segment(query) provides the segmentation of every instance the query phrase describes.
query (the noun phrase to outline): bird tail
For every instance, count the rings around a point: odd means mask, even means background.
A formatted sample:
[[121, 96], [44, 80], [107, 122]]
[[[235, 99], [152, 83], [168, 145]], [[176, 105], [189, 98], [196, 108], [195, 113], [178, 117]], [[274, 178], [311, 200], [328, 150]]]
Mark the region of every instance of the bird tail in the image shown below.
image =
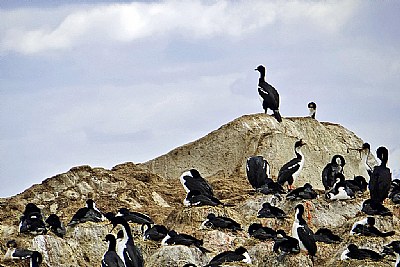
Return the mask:
[[211, 251], [201, 246], [197, 246], [198, 249], [203, 253], [210, 253]]
[[279, 110], [273, 110], [274, 116], [278, 122], [282, 122], [282, 118], [280, 114]]
[[395, 231], [390, 231], [388, 232], [382, 232], [380, 236], [383, 237], [387, 237], [395, 235]]

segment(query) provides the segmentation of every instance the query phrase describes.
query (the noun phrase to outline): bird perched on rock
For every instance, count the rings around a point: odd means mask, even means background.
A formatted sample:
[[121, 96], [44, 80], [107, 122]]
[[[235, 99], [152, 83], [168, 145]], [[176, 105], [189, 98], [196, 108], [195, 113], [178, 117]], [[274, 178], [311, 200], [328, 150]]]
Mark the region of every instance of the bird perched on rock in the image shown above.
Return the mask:
[[148, 223], [150, 224], [154, 224], [154, 222], [149, 216], [138, 212], [132, 211], [131, 211], [127, 208], [120, 208], [115, 216], [120, 216], [122, 217], [128, 222], [140, 224], [144, 224]]
[[151, 226], [151, 224], [149, 223], [144, 223], [141, 228], [143, 237], [143, 240], [147, 240], [160, 241], [168, 234], [168, 229], [163, 225], [156, 225], [158, 224]]
[[297, 188], [291, 191], [286, 195], [286, 199], [291, 200], [309, 199], [313, 199], [317, 198], [318, 194], [313, 188], [311, 184], [307, 183], [305, 183], [304, 186], [300, 187]]
[[45, 221], [48, 226], [49, 226], [51, 231], [59, 237], [63, 237], [66, 233], [66, 230], [64, 226], [59, 217], [55, 214], [51, 214]]
[[310, 117], [314, 119], [315, 119], [317, 106], [315, 102], [309, 102], [308, 105], [309, 113], [309, 117]]
[[5, 261], [14, 260], [24, 260], [29, 259], [30, 261], [30, 267], [39, 267], [42, 261], [42, 254], [37, 251], [35, 251], [27, 249], [18, 248], [17, 244], [15, 240], [9, 240], [6, 245], [7, 249], [6, 254], [5, 252], [4, 259]]
[[41, 234], [45, 234], [47, 231], [40, 208], [39, 208], [34, 204], [29, 202], [26, 206], [22, 216], [20, 217], [19, 232], [22, 233], [37, 235]]
[[384, 245], [381, 255], [391, 255], [396, 256], [396, 262], [394, 266], [396, 267], [400, 267], [400, 241], [396, 240], [386, 245]]
[[337, 235], [333, 233], [330, 229], [325, 228], [321, 228], [317, 230], [314, 235], [314, 238], [316, 242], [321, 242], [330, 244], [333, 243], [339, 243], [341, 240], [341, 238]]
[[198, 192], [202, 195], [209, 196], [213, 197], [214, 195], [213, 190], [211, 186], [200, 174], [198, 170], [194, 169], [190, 169], [189, 171], [185, 171], [180, 177], [181, 184], [182, 184], [187, 194], [188, 193], [194, 190]]
[[228, 262], [243, 262], [249, 264], [251, 264], [251, 259], [247, 251], [248, 250], [243, 247], [239, 247], [232, 251], [226, 251], [221, 253], [217, 255], [213, 258], [211, 260], [207, 266], [213, 267], [214, 266], [218, 266], [221, 264]]
[[294, 148], [296, 156], [296, 158], [294, 158], [284, 165], [282, 167], [279, 171], [278, 176], [278, 181], [277, 181], [280, 185], [284, 185], [287, 184], [289, 189], [293, 189], [293, 184], [298, 177], [304, 165], [305, 159], [301, 149], [305, 144], [302, 140], [298, 140], [300, 141], [295, 142]]
[[361, 249], [357, 247], [357, 246], [353, 244], [349, 244], [346, 250], [345, 249], [341, 255], [341, 260], [353, 259], [360, 260], [364, 260], [369, 259], [377, 261], [378, 260], [382, 259], [383, 257], [382, 255], [372, 250], [368, 249]]
[[273, 249], [274, 253], [279, 253], [278, 260], [280, 262], [283, 260], [286, 255], [291, 254], [296, 254], [300, 253], [300, 248], [299, 244], [298, 239], [289, 236], [282, 230], [278, 230], [277, 233], [277, 237], [274, 244]]
[[363, 202], [361, 211], [367, 214], [368, 215], [374, 215], [387, 216], [391, 216], [393, 215], [391, 211], [382, 204], [378, 202], [374, 201], [370, 200], [372, 199], [368, 199]]
[[196, 190], [191, 190], [186, 196], [186, 197], [182, 203], [186, 206], [212, 206], [225, 205], [219, 200], [213, 196], [205, 195], [201, 194], [201, 192]]
[[270, 167], [267, 161], [261, 156], [254, 156], [248, 158], [246, 162], [246, 171], [247, 177], [249, 182], [256, 191], [265, 194], [280, 194], [285, 193], [281, 185], [275, 182], [270, 178], [269, 179], [270, 173]]
[[368, 184], [363, 176], [355, 176], [353, 180], [345, 180], [346, 183], [349, 188], [355, 193], [362, 193], [366, 191], [367, 190]]
[[341, 173], [336, 173], [335, 176], [336, 181], [333, 187], [330, 191], [325, 194], [326, 199], [331, 200], [344, 200], [353, 199], [355, 196], [354, 192], [350, 189], [345, 181], [345, 176]]
[[270, 167], [267, 161], [261, 156], [252, 156], [254, 157], [249, 157], [246, 162], [246, 172], [249, 183], [251, 184], [254, 189], [260, 188], [266, 184], [267, 182], [267, 178], [269, 177]]
[[293, 223], [292, 230], [292, 237], [296, 238], [298, 240], [299, 244], [301, 250], [307, 251], [313, 261], [313, 257], [316, 255], [317, 249], [316, 241], [315, 240], [313, 231], [309, 228], [306, 222], [303, 217], [304, 211], [304, 207], [302, 204], [298, 204], [295, 208], [295, 219]]
[[175, 231], [174, 230], [170, 230], [164, 239], [162, 240], [161, 245], [165, 246], [168, 245], [177, 245], [194, 246], [198, 248], [202, 253], [206, 253], [210, 252], [210, 251], [204, 248], [203, 245], [203, 240], [200, 240], [190, 235], [181, 233], [179, 234]]
[[92, 199], [88, 199], [86, 202], [86, 207], [82, 208], [79, 209], [73, 216], [71, 220], [68, 224], [68, 226], [73, 226], [79, 223], [82, 223], [90, 221], [95, 222], [100, 222], [105, 220], [106, 219], [104, 215], [97, 209], [95, 203]]
[[281, 209], [277, 207], [271, 205], [270, 203], [267, 202], [263, 203], [262, 207], [258, 212], [257, 218], [275, 218], [282, 219], [287, 217], [286, 213]]
[[133, 238], [131, 229], [128, 223], [122, 216], [117, 216], [111, 219], [111, 221], [113, 228], [111, 231], [118, 225], [122, 226], [123, 235], [121, 239], [117, 242], [118, 244], [116, 251], [121, 260], [123, 261], [126, 267], [144, 267], [144, 262], [142, 253], [138, 247], [134, 244], [134, 240]]
[[277, 232], [271, 228], [269, 227], [263, 227], [262, 224], [256, 223], [254, 223], [250, 225], [248, 229], [248, 232], [250, 236], [263, 241], [268, 240], [275, 240], [277, 237]]
[[322, 172], [322, 182], [324, 186], [325, 190], [327, 190], [331, 189], [336, 181], [335, 176], [338, 173], [343, 173], [343, 169], [345, 164], [345, 160], [343, 156], [339, 155], [334, 155], [332, 158], [331, 162], [327, 164], [324, 168]]
[[282, 122], [282, 119], [279, 110], [280, 101], [278, 93], [274, 87], [265, 81], [266, 69], [263, 65], [259, 65], [255, 70], [260, 72], [260, 76], [258, 84], [258, 92], [260, 96], [263, 100], [263, 108], [266, 114], [268, 109], [272, 110], [275, 118], [278, 122]]
[[382, 203], [388, 197], [392, 179], [390, 169], [386, 166], [388, 161], [388, 152], [387, 148], [383, 147], [379, 147], [377, 150], [377, 157], [381, 160], [381, 164], [379, 166], [375, 166], [370, 176], [369, 187], [370, 195], [370, 199], [378, 203]]
[[365, 219], [355, 223], [352, 228], [349, 235], [373, 236], [374, 237], [386, 237], [391, 236], [395, 234], [395, 231], [383, 232], [382, 232], [378, 229], [375, 226], [375, 218], [373, 217], [368, 217]]
[[222, 216], [217, 216], [213, 213], [209, 213], [206, 220], [202, 223], [202, 227], [211, 228], [227, 229], [233, 231], [240, 231], [242, 230], [241, 225], [234, 220], [230, 218]]
[[104, 241], [108, 242], [109, 246], [108, 249], [104, 255], [102, 261], [101, 260], [102, 267], [125, 267], [124, 263], [118, 255], [116, 251], [116, 240], [115, 236], [111, 234], [107, 234]]

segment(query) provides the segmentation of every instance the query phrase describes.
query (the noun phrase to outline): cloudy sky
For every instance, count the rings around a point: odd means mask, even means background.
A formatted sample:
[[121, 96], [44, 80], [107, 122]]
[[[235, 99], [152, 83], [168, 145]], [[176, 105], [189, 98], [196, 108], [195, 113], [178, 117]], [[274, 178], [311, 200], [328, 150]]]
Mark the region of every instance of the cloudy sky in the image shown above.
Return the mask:
[[313, 99], [318, 105], [317, 119], [340, 123], [371, 144], [373, 151], [380, 145], [388, 146], [390, 153], [390, 166], [397, 176], [400, 168], [400, 107], [398, 103], [400, 99], [400, 1], [239, 1], [126, 1], [0, 0], [0, 178], [3, 184], [0, 188], [0, 198], [16, 194], [30, 186], [56, 174], [68, 171], [71, 167], [85, 164], [108, 168], [127, 161], [144, 162], [167, 152], [176, 147], [197, 139], [242, 115], [263, 112], [257, 93], [258, 74], [253, 69], [263, 63], [268, 69], [267, 80], [277, 88], [281, 96], [281, 115], [286, 116], [305, 116], [308, 112], [306, 104]]

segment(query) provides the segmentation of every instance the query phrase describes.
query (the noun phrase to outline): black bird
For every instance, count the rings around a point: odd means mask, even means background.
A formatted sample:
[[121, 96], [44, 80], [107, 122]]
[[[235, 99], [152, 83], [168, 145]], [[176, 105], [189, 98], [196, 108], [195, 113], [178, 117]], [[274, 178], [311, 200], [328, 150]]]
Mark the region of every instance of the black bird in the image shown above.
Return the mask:
[[143, 267], [144, 263], [143, 256], [139, 248], [135, 246], [133, 237], [131, 229], [128, 223], [122, 216], [117, 216], [111, 219], [111, 223], [113, 224], [113, 229], [118, 225], [122, 225], [123, 237], [119, 240], [118, 244], [116, 251], [118, 255], [124, 263], [126, 267]]
[[381, 204], [388, 197], [392, 179], [390, 170], [387, 166], [388, 156], [388, 150], [384, 147], [379, 147], [377, 150], [377, 157], [381, 160], [381, 164], [379, 166], [375, 166], [370, 176], [369, 187], [371, 200]]
[[345, 180], [346, 183], [349, 188], [355, 193], [362, 193], [366, 191], [367, 190], [368, 184], [363, 176], [355, 176], [353, 180]]
[[191, 190], [187, 195], [183, 202], [185, 206], [212, 206], [225, 205], [221, 201], [216, 198], [215, 197], [201, 194], [201, 192], [196, 190]]
[[144, 223], [141, 228], [143, 237], [143, 240], [147, 240], [160, 241], [168, 234], [168, 229], [163, 225], [153, 225], [152, 227], [150, 223]]
[[327, 164], [324, 168], [322, 172], [322, 182], [325, 188], [325, 190], [328, 190], [332, 188], [336, 181], [335, 176], [338, 173], [343, 173], [343, 169], [345, 164], [345, 160], [343, 156], [339, 155], [334, 155], [332, 158], [331, 162]]
[[349, 244], [347, 248], [341, 255], [341, 260], [353, 259], [362, 260], [370, 259], [376, 261], [382, 259], [383, 257], [382, 255], [376, 252], [369, 249], [361, 249], [357, 247], [357, 246], [353, 244]]
[[18, 248], [15, 240], [9, 240], [6, 244], [7, 250], [4, 256], [4, 260], [21, 260], [30, 259], [30, 266], [33, 267], [38, 267], [42, 261], [42, 255], [37, 251], [30, 250], [26, 249]]
[[234, 231], [240, 231], [242, 230], [241, 225], [232, 219], [230, 218], [221, 216], [217, 216], [213, 213], [208, 213], [207, 218], [202, 224], [203, 227], [212, 228], [226, 229]]
[[355, 196], [354, 192], [349, 188], [342, 173], [339, 173], [335, 174], [336, 183], [334, 185], [332, 189], [325, 194], [326, 199], [331, 200], [344, 200], [353, 199]]
[[254, 156], [248, 158], [246, 164], [246, 169], [247, 177], [249, 182], [256, 191], [265, 194], [281, 194], [285, 193], [283, 187], [279, 184], [275, 182], [269, 177], [270, 173], [270, 167], [267, 161], [261, 156]]
[[179, 245], [192, 246], [192, 245], [198, 248], [201, 252], [206, 253], [210, 252], [210, 251], [204, 248], [203, 245], [203, 240], [200, 240], [190, 235], [186, 234], [179, 234], [175, 231], [174, 230], [170, 230], [165, 238], [162, 240], [161, 245], [165, 246], [166, 245]]
[[47, 218], [45, 222], [49, 226], [51, 231], [59, 237], [61, 237], [61, 238], [66, 234], [66, 230], [65, 227], [58, 216], [55, 214], [50, 214], [48, 218]]
[[[397, 253], [397, 260], [399, 261], [400, 247], [400, 242], [399, 240], [395, 240], [388, 244], [384, 245], [383, 250], [381, 254], [384, 255], [389, 255], [396, 256]], [[395, 265], [396, 267], [400, 267], [400, 264], [399, 266]], [[397, 265], [399, 262], [396, 262]]]
[[350, 232], [351, 235], [371, 236], [376, 237], [386, 237], [391, 236], [395, 234], [395, 231], [383, 232], [382, 232], [378, 229], [375, 226], [375, 218], [373, 217], [367, 217], [367, 218], [354, 224]]
[[277, 237], [277, 232], [271, 228], [267, 227], [263, 227], [262, 224], [256, 223], [254, 223], [250, 225], [248, 229], [248, 232], [250, 236], [263, 241], [268, 240], [275, 240]]
[[267, 178], [267, 183], [261, 187], [255, 190], [258, 192], [268, 195], [270, 194], [275, 195], [284, 194], [285, 192], [285, 191], [282, 186], [278, 183], [269, 178]]
[[103, 267], [125, 267], [124, 263], [118, 255], [116, 251], [116, 240], [115, 236], [111, 234], [107, 234], [104, 241], [108, 242], [109, 246], [107, 251], [104, 255], [101, 263]]
[[305, 144], [302, 140], [298, 140], [300, 141], [295, 142], [294, 148], [296, 156], [297, 157], [293, 159], [284, 165], [283, 166], [280, 170], [278, 174], [278, 180], [277, 182], [281, 185], [288, 184], [288, 189], [293, 189], [293, 186], [292, 186], [294, 182], [298, 177], [303, 167], [304, 163], [304, 156], [302, 152], [301, 151], [302, 146], [306, 145]]
[[115, 216], [121, 216], [128, 222], [140, 224], [144, 224], [148, 223], [150, 224], [154, 224], [154, 221], [148, 216], [144, 214], [137, 212], [131, 211], [130, 212], [128, 208], [120, 208]]
[[309, 116], [314, 119], [315, 119], [317, 106], [315, 102], [310, 102], [309, 104], [308, 102]]
[[286, 255], [291, 254], [296, 254], [300, 253], [300, 248], [299, 244], [298, 239], [286, 235], [286, 233], [282, 230], [278, 230], [277, 233], [277, 237], [274, 244], [273, 251], [280, 254], [278, 257], [278, 261], [281, 262]]
[[262, 207], [258, 212], [257, 218], [275, 218], [282, 219], [287, 217], [286, 213], [281, 209], [277, 207], [271, 205], [270, 203], [267, 202], [263, 203]]
[[317, 230], [314, 235], [314, 238], [316, 242], [321, 242], [330, 244], [333, 243], [339, 243], [341, 240], [341, 238], [337, 235], [333, 233], [330, 229], [325, 228], [321, 228]]
[[309, 199], [313, 199], [317, 198], [318, 194], [312, 187], [312, 185], [308, 183], [305, 183], [303, 187], [299, 187], [291, 191], [286, 195], [286, 199], [291, 200]]
[[258, 92], [260, 96], [263, 100], [263, 108], [266, 114], [268, 109], [272, 109], [274, 116], [278, 122], [282, 122], [282, 119], [279, 110], [279, 106], [280, 102], [279, 95], [275, 88], [271, 85], [265, 81], [265, 77], [266, 71], [265, 66], [261, 65], [254, 70], [259, 71], [260, 75], [259, 81], [258, 84]]
[[221, 253], [217, 255], [213, 258], [211, 260], [207, 266], [217, 266], [226, 262], [243, 262], [249, 264], [251, 264], [251, 259], [247, 251], [244, 247], [239, 247], [232, 251], [226, 251]]
[[270, 168], [268, 162], [261, 156], [254, 156], [248, 158], [246, 164], [246, 172], [249, 183], [251, 184], [254, 189], [256, 189], [260, 188], [266, 184], [269, 173]]
[[197, 191], [202, 195], [209, 196], [213, 197], [214, 195], [213, 190], [211, 186], [200, 174], [196, 169], [192, 169], [190, 170], [185, 172], [180, 176], [180, 180], [186, 192], [188, 193], [191, 191]]
[[391, 184], [391, 188], [390, 192], [389, 197], [394, 204], [400, 204], [400, 180], [398, 179], [394, 179]]
[[317, 248], [316, 241], [315, 241], [313, 232], [308, 226], [306, 222], [303, 217], [304, 211], [304, 207], [302, 204], [298, 204], [295, 208], [295, 219], [293, 223], [292, 230], [292, 237], [296, 238], [299, 242], [300, 249], [308, 252], [308, 253], [311, 257], [312, 261], [315, 254], [316, 256]]
[[391, 216], [393, 215], [391, 211], [382, 204], [378, 202], [374, 201], [370, 200], [372, 199], [368, 199], [363, 202], [361, 211], [367, 214], [368, 215], [374, 215], [387, 216]]
[[68, 224], [68, 226], [73, 226], [79, 223], [83, 223], [89, 221], [96, 222], [100, 222], [105, 220], [105, 218], [103, 214], [97, 209], [95, 203], [92, 199], [88, 199], [86, 202], [86, 207], [82, 208], [79, 209], [73, 216], [71, 220]]
[[20, 220], [19, 229], [20, 233], [32, 234], [34, 235], [45, 234], [47, 231], [40, 208], [39, 208], [34, 204], [29, 202], [26, 206], [22, 216], [21, 215]]

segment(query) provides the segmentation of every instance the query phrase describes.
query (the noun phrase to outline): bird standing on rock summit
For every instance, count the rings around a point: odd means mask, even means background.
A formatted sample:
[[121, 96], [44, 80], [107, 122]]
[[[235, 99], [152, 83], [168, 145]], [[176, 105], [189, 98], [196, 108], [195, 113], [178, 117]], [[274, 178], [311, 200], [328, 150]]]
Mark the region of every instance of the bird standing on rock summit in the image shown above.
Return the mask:
[[263, 100], [263, 108], [266, 114], [268, 109], [268, 108], [272, 110], [274, 114], [274, 116], [278, 122], [282, 122], [282, 119], [279, 110], [279, 104], [280, 102], [279, 95], [275, 88], [271, 85], [265, 81], [265, 77], [266, 71], [265, 67], [263, 65], [259, 65], [255, 70], [260, 72], [260, 76], [258, 84], [258, 92], [260, 96]]
[[284, 165], [283, 166], [280, 170], [278, 174], [278, 183], [281, 185], [287, 184], [288, 185], [288, 189], [293, 189], [293, 184], [298, 177], [304, 165], [304, 156], [301, 151], [301, 147], [305, 145], [305, 143], [301, 140], [300, 140], [296, 142], [294, 147], [295, 149], [296, 158], [293, 159]]
[[316, 111], [316, 109], [317, 107], [315, 102], [310, 102], [309, 104], [308, 102], [309, 116], [310, 117], [314, 119], [315, 119]]

